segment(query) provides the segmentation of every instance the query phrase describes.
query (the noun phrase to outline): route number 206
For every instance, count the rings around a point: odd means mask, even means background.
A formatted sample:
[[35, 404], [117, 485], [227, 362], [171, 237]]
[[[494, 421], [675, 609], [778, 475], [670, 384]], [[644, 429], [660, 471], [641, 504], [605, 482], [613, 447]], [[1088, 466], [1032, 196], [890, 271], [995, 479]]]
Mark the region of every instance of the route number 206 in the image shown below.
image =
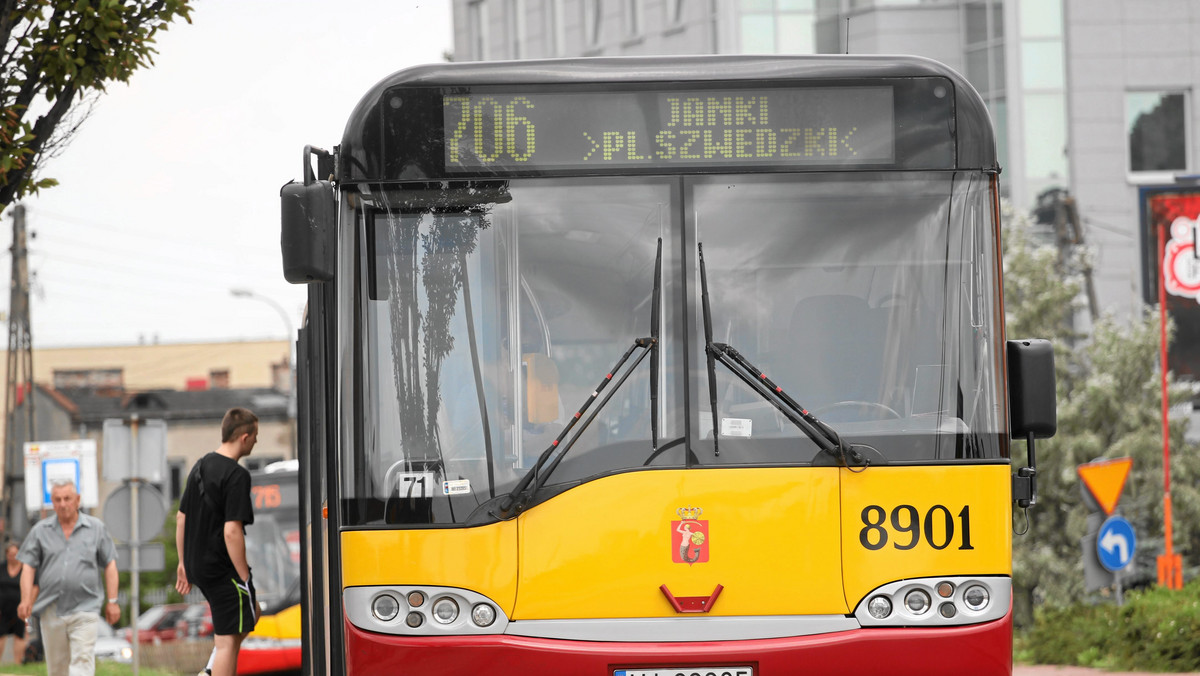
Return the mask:
[[923, 536], [926, 543], [935, 550], [942, 550], [957, 542], [959, 550], [972, 550], [969, 506], [964, 506], [958, 513], [956, 521], [949, 508], [939, 504], [933, 506], [922, 516], [916, 507], [909, 505], [898, 505], [889, 513], [880, 505], [868, 505], [861, 512], [863, 527], [860, 531], [859, 540], [863, 547], [871, 551], [883, 549], [891, 540], [892, 547], [898, 550], [911, 550], [919, 545]]

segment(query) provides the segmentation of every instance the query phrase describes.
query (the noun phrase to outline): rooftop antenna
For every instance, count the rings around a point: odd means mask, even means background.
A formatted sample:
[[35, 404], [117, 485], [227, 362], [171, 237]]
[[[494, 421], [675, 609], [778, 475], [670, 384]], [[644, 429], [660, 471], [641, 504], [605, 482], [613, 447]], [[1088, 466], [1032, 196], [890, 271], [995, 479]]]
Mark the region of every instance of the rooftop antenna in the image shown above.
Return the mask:
[[844, 49], [847, 56], [849, 53], [849, 35], [850, 17], [847, 15], [846, 20]]

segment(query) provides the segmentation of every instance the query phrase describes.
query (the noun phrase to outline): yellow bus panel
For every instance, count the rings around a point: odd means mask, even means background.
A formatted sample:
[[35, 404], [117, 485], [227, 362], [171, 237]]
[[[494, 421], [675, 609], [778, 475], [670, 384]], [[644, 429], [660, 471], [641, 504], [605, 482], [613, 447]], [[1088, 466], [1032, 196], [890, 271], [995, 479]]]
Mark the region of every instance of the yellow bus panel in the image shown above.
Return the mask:
[[1011, 575], [1011, 468], [1008, 464], [999, 465], [873, 466], [863, 471], [842, 469], [842, 538], [847, 605], [853, 609], [869, 591], [888, 582], [919, 577], [961, 575]]
[[346, 531], [341, 536], [344, 586], [389, 585], [424, 585], [457, 587], [474, 591], [490, 598], [506, 613], [511, 613], [515, 600], [517, 575], [516, 522], [508, 521], [473, 528]]
[[[719, 585], [723, 588], [708, 612], [715, 616], [750, 615], [839, 614], [848, 613], [840, 583], [838, 469], [834, 467], [662, 470], [625, 473], [585, 483], [530, 509], [519, 518], [521, 562], [519, 596], [512, 620], [677, 616], [662, 587], [676, 597], [710, 597]], [[691, 533], [687, 552], [681, 552], [682, 531]]]

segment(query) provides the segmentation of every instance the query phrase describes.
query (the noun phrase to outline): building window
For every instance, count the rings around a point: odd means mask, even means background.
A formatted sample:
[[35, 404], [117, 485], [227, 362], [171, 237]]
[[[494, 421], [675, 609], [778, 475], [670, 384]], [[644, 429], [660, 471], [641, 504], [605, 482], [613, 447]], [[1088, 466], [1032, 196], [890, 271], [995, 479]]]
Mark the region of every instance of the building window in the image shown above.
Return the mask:
[[589, 48], [599, 47], [602, 35], [602, 4], [601, 0], [584, 0], [582, 4], [583, 10], [583, 25], [586, 43]]
[[741, 16], [741, 52], [746, 53], [772, 53], [776, 52], [775, 37], [775, 24], [774, 17], [769, 14], [747, 14]]
[[1027, 89], [1047, 89], [1062, 90], [1065, 85], [1065, 68], [1061, 40], [1021, 40], [1022, 85]]
[[1047, 1], [1043, 0], [1027, 1], [1020, 3], [1020, 18], [1021, 34], [1023, 38], [1061, 38], [1063, 33], [1063, 12], [1060, 0]]
[[1051, 179], [1060, 184], [1066, 180], [1068, 169], [1066, 153], [1066, 111], [1065, 98], [1062, 92], [1027, 92], [1023, 98], [1023, 111], [1025, 124], [1025, 168], [1027, 177], [1034, 179]]
[[740, 35], [740, 52], [745, 53], [779, 53], [810, 54], [815, 52], [814, 0], [742, 0], [738, 3]]
[[623, 15], [625, 35], [626, 39], [634, 39], [641, 36], [642, 28], [641, 6], [642, 0], [624, 0], [623, 5]]
[[667, 0], [665, 4], [667, 11], [667, 24], [671, 27], [682, 25], [684, 18], [684, 14], [685, 0]]
[[1186, 97], [1183, 91], [1136, 91], [1126, 93], [1126, 119], [1129, 148], [1129, 168], [1130, 172], [1179, 171], [1187, 170], [1187, 149], [1189, 145], [1186, 110]]
[[1003, 4], [997, 0], [980, 0], [963, 5], [961, 13], [965, 37], [964, 46], [966, 77], [988, 103], [1003, 95], [1006, 89], [1006, 81], [1004, 43]]
[[525, 32], [524, 0], [509, 0], [504, 10], [509, 46], [508, 59], [519, 59], [524, 58]]
[[467, 21], [468, 41], [470, 53], [469, 60], [483, 60], [487, 59], [486, 22], [484, 0], [472, 0], [467, 7]]
[[230, 389], [230, 373], [228, 369], [211, 369], [209, 381], [211, 389]]
[[544, 28], [546, 36], [545, 41], [548, 56], [562, 56], [564, 42], [563, 33], [561, 0], [545, 0], [545, 24]]

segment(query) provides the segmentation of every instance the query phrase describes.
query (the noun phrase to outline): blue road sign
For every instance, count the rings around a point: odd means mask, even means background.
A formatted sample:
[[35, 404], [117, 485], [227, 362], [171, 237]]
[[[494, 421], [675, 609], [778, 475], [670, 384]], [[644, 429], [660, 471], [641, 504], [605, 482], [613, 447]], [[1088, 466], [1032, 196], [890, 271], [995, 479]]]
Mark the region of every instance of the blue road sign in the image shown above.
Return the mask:
[[48, 458], [41, 461], [44, 505], [52, 505], [51, 492], [53, 482], [60, 479], [68, 479], [72, 481], [77, 493], [82, 492], [81, 481], [80, 462], [78, 458]]
[[1097, 536], [1096, 543], [1099, 561], [1104, 568], [1111, 572], [1116, 572], [1128, 566], [1132, 560], [1136, 545], [1136, 538], [1134, 530], [1129, 521], [1119, 516], [1112, 516], [1103, 523]]

